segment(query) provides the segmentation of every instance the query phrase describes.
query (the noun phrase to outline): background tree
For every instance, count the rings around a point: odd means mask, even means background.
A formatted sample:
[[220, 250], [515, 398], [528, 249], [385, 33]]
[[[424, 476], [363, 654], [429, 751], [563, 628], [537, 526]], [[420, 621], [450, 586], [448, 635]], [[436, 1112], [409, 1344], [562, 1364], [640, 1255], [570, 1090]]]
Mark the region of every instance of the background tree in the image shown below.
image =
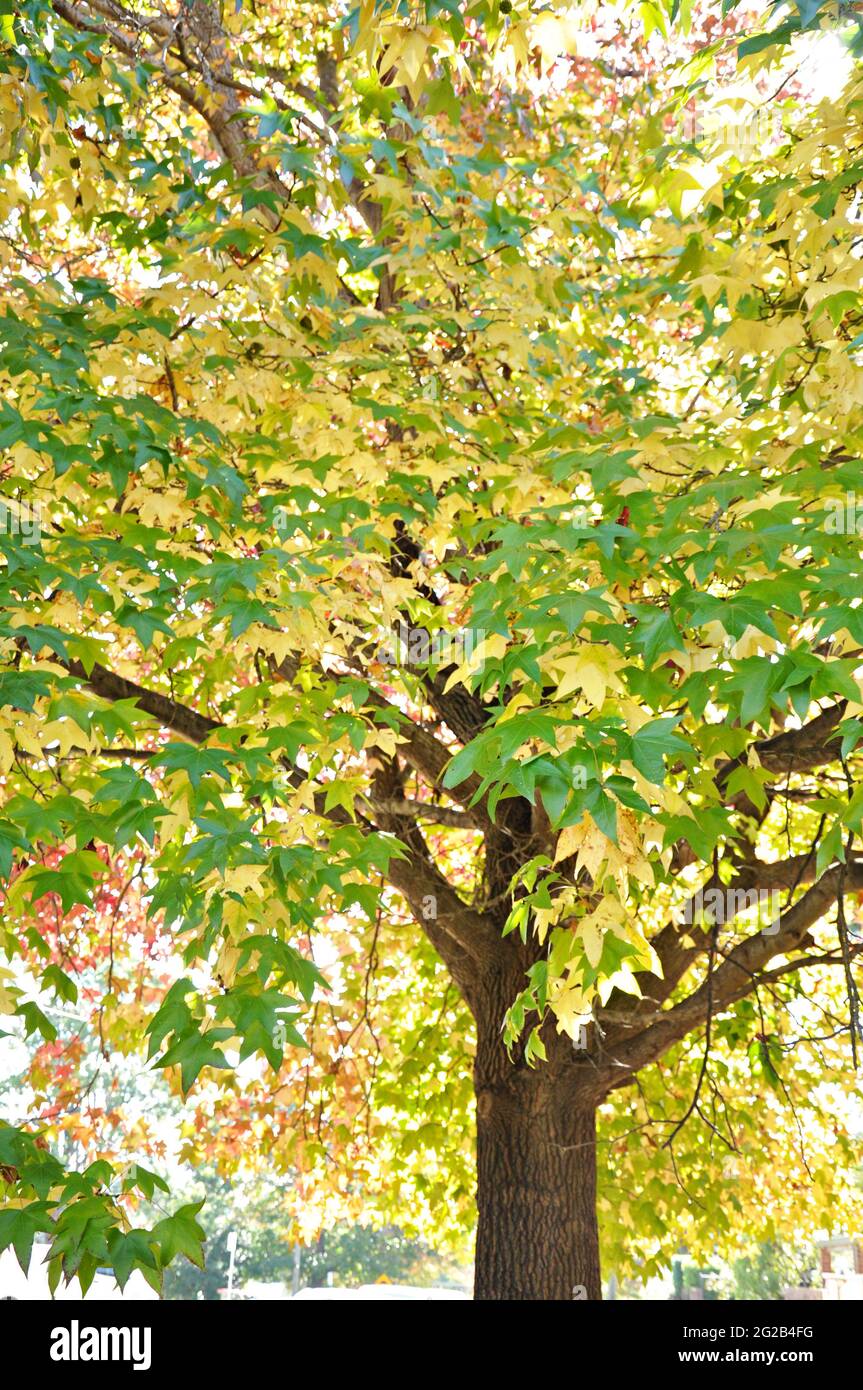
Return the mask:
[[234, 1181], [219, 1178], [215, 1172], [198, 1172], [190, 1197], [205, 1199], [200, 1218], [206, 1234], [204, 1269], [199, 1271], [187, 1261], [172, 1264], [165, 1277], [165, 1297], [171, 1299], [218, 1299], [227, 1286], [229, 1261], [227, 1237], [236, 1231], [235, 1290], [252, 1281], [280, 1284], [289, 1292], [298, 1274], [298, 1288], [327, 1286], [352, 1287], [385, 1279], [392, 1283], [429, 1284], [452, 1281], [449, 1267], [418, 1241], [410, 1240], [394, 1227], [379, 1229], [353, 1224], [338, 1224], [299, 1251], [299, 1269], [295, 1263], [294, 1226], [290, 1206], [285, 1203], [284, 1182], [263, 1176]]
[[755, 1252], [740, 1257], [733, 1262], [731, 1269], [731, 1296], [736, 1299], [773, 1301], [781, 1300], [786, 1289], [792, 1287], [815, 1287], [819, 1281], [817, 1254], [813, 1248], [800, 1248], [786, 1242], [770, 1242], [759, 1245]]
[[[599, 1110], [606, 1248], [651, 1268], [675, 1219], [693, 1252], [753, 1203], [768, 1227], [805, 1186], [816, 1221], [855, 1154], [841, 1095], [859, 1042], [858, 935], [845, 903], [863, 889], [860, 855], [858, 539], [855, 488], [860, 420], [857, 73], [815, 110], [769, 67], [824, 9], [806, 4], [767, 36], [709, 16], [693, 39], [664, 36], [679, 7], [641, 6], [638, 19], [499, 3], [327, 6], [38, 0], [3, 18], [4, 180], [0, 189], [5, 517], [3, 595], [4, 947], [12, 960], [39, 945], [39, 905], [90, 910], [114, 854], [141, 852], [148, 910], [172, 940], [173, 982], [140, 1027], [156, 1065], [236, 1099], [230, 1068], [260, 1057], [279, 1077], [234, 1114], [238, 1134], [287, 1151], [300, 1170], [329, 1162], [348, 1203], [367, 1196], [338, 1160], [406, 1110], [425, 1204], [468, 1202], [463, 1154], [444, 1171], [437, 1160], [476, 1095], [477, 1297], [600, 1297], [596, 1123]], [[10, 1200], [0, 1238], [25, 1251], [31, 1227], [54, 1232], [54, 1275], [142, 1262], [154, 1280], [178, 1248], [200, 1257], [194, 1210], [129, 1236], [117, 1200], [128, 1180], [105, 1164], [64, 1177], [25, 1130], [0, 1130]], [[705, 149], [686, 128], [686, 107], [733, 72], [753, 110], [780, 98], [781, 138], [753, 148], [721, 135]], [[37, 1002], [13, 967], [4, 1007], [45, 1033]], [[317, 1080], [298, 1057], [305, 1027], [313, 1058], [336, 1035], [334, 1061]], [[427, 1068], [399, 1076], [400, 1044], [412, 1033]], [[350, 934], [362, 942], [360, 971], [336, 962]], [[828, 1154], [812, 1152], [828, 1108], [835, 1130]], [[347, 1001], [357, 1010], [351, 1030], [324, 1013]], [[825, 10], [856, 45], [858, 17]], [[52, 959], [50, 979], [62, 995], [70, 972]], [[389, 1009], [394, 1036], [384, 1041], [373, 1020]]]

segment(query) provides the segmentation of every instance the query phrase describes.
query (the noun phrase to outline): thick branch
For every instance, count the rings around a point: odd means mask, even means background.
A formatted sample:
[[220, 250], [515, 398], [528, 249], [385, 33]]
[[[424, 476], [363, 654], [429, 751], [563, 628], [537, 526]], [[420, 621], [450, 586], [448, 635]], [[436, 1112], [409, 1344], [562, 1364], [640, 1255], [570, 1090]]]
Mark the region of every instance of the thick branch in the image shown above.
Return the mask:
[[433, 862], [424, 838], [415, 823], [405, 818], [382, 815], [375, 817], [380, 828], [396, 834], [409, 853], [408, 860], [391, 859], [387, 872], [390, 881], [404, 897], [414, 916], [445, 963], [468, 1001], [479, 973], [500, 956], [503, 944], [498, 925], [491, 917], [476, 911], [463, 902], [453, 887]]
[[[764, 740], [755, 742], [753, 746], [762, 767], [778, 775], [806, 772], [814, 768], [841, 759], [841, 737], [834, 731], [845, 715], [846, 702], [840, 701], [799, 729], [788, 730]], [[717, 786], [722, 790], [733, 772], [739, 767], [746, 764], [748, 751], [720, 767], [715, 778]]]
[[[791, 890], [815, 880], [817, 857], [814, 846], [809, 853], [774, 862], [750, 861], [738, 866], [735, 875], [727, 885], [714, 874], [688, 901], [682, 912], [683, 923], [674, 920], [666, 924], [652, 942], [661, 966], [661, 976], [648, 971], [638, 977], [644, 994], [655, 1004], [668, 998], [689, 968], [709, 947], [709, 933], [691, 920], [699, 903], [703, 903], [712, 889], [719, 889], [723, 895], [726, 923], [753, 906], [751, 894]], [[685, 945], [684, 937], [694, 941], [693, 945]]]
[[196, 743], [203, 742], [214, 731], [224, 727], [221, 722], [199, 713], [162, 694], [147, 689], [110, 671], [97, 663], [89, 673], [79, 661], [70, 661], [63, 664], [69, 673], [82, 681], [97, 695], [110, 701], [133, 700], [146, 712], [158, 720], [161, 725]]
[[[611, 1089], [628, 1083], [633, 1073], [662, 1056], [668, 1048], [705, 1022], [711, 995], [713, 1012], [721, 1010], [754, 991], [765, 966], [775, 957], [801, 948], [811, 926], [826, 913], [841, 891], [859, 891], [863, 886], [863, 862], [849, 865], [835, 865], [801, 898], [781, 915], [776, 933], [760, 932], [749, 937], [728, 953], [722, 965], [712, 973], [709, 991], [707, 981], [680, 1003], [656, 1017], [654, 1022], [627, 1041], [615, 1046], [609, 1076]], [[786, 972], [783, 966], [774, 975]]]
[[[453, 750], [408, 716], [377, 691], [371, 689], [365, 703], [375, 708], [388, 711], [398, 717], [398, 753], [421, 775], [431, 788], [441, 791], [465, 805], [473, 799], [481, 784], [481, 779], [473, 773], [457, 786], [443, 789], [443, 776], [453, 756]], [[483, 801], [470, 808], [476, 825], [486, 826], [490, 823]]]

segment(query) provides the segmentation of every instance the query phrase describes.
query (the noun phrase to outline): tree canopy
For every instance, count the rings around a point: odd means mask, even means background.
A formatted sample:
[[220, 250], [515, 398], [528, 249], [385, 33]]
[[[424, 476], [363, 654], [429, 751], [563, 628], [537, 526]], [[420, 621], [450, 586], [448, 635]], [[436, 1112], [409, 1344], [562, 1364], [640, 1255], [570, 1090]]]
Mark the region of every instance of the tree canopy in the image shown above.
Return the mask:
[[[145, 1054], [185, 1102], [182, 1157], [235, 1165], [252, 1153], [296, 1178], [298, 1235], [370, 1209], [413, 1235], [460, 1236], [472, 1221], [475, 1045], [478, 1105], [503, 1086], [482, 1037], [529, 1083], [599, 1107], [599, 1222], [607, 1268], [653, 1273], [684, 1238], [695, 1255], [725, 1242], [859, 1219], [852, 1095], [860, 1029], [854, 896], [863, 892], [860, 446], [863, 441], [861, 22], [856, 6], [811, 4], [690, 16], [688, 4], [578, 5], [502, 0], [296, 4], [295, 0], [35, 0], [0, 7], [0, 283], [2, 531], [0, 690], [2, 1011], [39, 1044], [33, 1115], [0, 1127], [0, 1240], [25, 1257], [36, 1231], [50, 1233], [53, 1279], [141, 1268], [156, 1286], [174, 1255], [201, 1256], [195, 1205], [137, 1227], [134, 1202], [161, 1189], [143, 1159], [160, 1143], [152, 1131], [88, 1130], [82, 1044], [70, 1057], [46, 1000], [77, 1010], [98, 1067]], [[792, 62], [827, 37], [841, 54], [843, 83], [816, 102]], [[92, 1163], [56, 1155], [59, 1132], [77, 1134]]]

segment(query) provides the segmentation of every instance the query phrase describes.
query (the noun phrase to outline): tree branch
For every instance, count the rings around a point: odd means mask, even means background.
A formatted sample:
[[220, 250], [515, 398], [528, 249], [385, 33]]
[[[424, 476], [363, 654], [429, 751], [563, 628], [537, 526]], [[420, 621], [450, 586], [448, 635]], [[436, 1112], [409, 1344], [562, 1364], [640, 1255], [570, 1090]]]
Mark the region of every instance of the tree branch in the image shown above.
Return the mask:
[[112, 672], [98, 663], [88, 672], [79, 661], [61, 662], [69, 674], [80, 680], [99, 696], [110, 701], [134, 700], [142, 710], [151, 715], [163, 726], [196, 743], [204, 742], [214, 731], [226, 727], [219, 721], [199, 713], [162, 694], [147, 689]]
[[[788, 730], [764, 740], [757, 741], [752, 745], [762, 766], [769, 772], [784, 775], [809, 771], [814, 768], [840, 759], [842, 739], [834, 731], [845, 715], [846, 701], [840, 701], [800, 728]], [[722, 790], [735, 770], [746, 764], [749, 752], [743, 753], [718, 768], [715, 779], [717, 787]]]
[[[811, 926], [821, 918], [836, 899], [841, 887], [846, 892], [859, 891], [863, 886], [863, 861], [850, 865], [835, 865], [801, 898], [782, 914], [775, 934], [758, 933], [747, 938], [729, 953], [720, 967], [713, 972], [709, 991], [706, 981], [690, 996], [669, 1010], [662, 1012], [651, 1025], [615, 1047], [609, 1062], [609, 1089], [627, 1084], [633, 1072], [659, 1059], [669, 1047], [704, 1022], [711, 994], [713, 1011], [726, 1007], [752, 992], [758, 983], [759, 974], [774, 957], [787, 954], [801, 947]], [[773, 976], [790, 971], [781, 968]]]

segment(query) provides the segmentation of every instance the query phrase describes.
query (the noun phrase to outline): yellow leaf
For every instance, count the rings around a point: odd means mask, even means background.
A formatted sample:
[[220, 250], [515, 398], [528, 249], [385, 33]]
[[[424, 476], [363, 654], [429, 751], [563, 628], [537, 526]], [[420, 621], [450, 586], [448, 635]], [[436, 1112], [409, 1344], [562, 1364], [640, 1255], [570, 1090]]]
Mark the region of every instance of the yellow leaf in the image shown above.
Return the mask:
[[243, 894], [250, 891], [258, 893], [261, 891], [261, 879], [267, 870], [267, 865], [241, 865], [225, 869], [223, 881], [225, 891], [231, 891]]
[[563, 699], [573, 692], [580, 689], [588, 702], [595, 708], [600, 708], [604, 702], [609, 688], [618, 689], [619, 683], [615, 674], [622, 661], [607, 648], [597, 644], [584, 644], [576, 653], [554, 660], [550, 665], [551, 671], [558, 676], [559, 682], [554, 698]]

